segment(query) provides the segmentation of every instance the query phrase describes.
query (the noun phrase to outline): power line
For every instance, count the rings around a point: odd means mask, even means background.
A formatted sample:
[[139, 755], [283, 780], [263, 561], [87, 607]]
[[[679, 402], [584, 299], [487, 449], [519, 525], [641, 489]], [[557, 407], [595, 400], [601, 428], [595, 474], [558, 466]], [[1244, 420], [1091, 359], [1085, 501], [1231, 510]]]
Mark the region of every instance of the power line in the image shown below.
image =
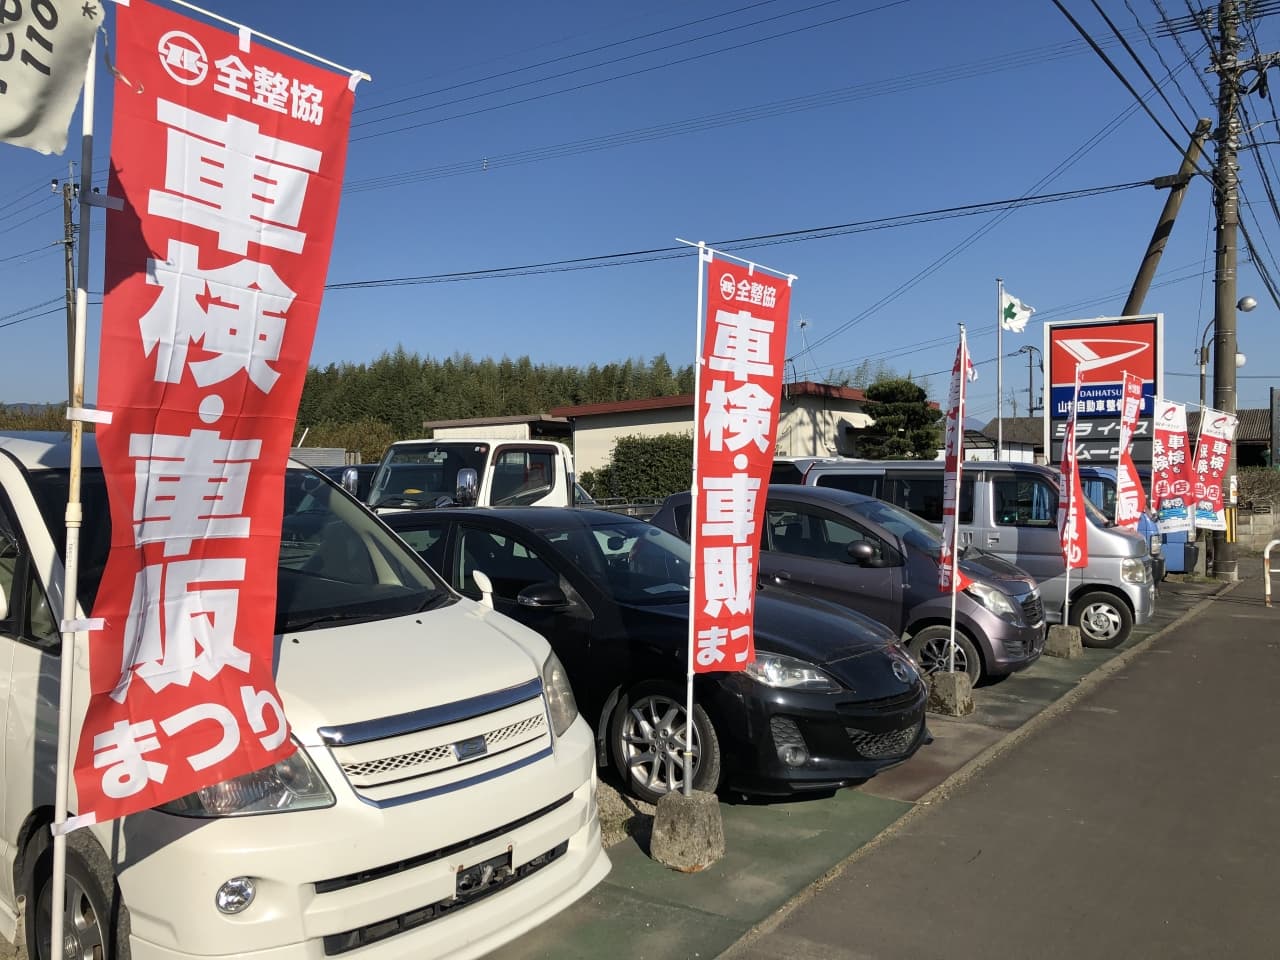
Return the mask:
[[[1151, 181], [1147, 180], [1012, 199], [955, 206], [894, 216], [805, 229], [784, 231], [716, 242], [711, 246], [728, 251], [887, 229], [920, 223], [997, 211], [1003, 208], [1038, 205], [1107, 194], [1151, 185]], [[327, 283], [326, 290], [345, 290], [497, 278], [597, 268], [695, 255], [695, 249], [681, 245], [510, 266], [437, 274]]]
[[[1142, 22], [1132, 4], [1132, 0], [1124, 0], [1126, 7], [1146, 40], [1148, 45], [1158, 58], [1167, 75], [1172, 73], [1172, 69], [1166, 61], [1162, 52], [1149, 31]], [[1195, 117], [1200, 112], [1191, 101], [1180, 83], [1175, 81], [1174, 86]], [[1159, 0], [1153, 0], [1156, 4], [1159, 8]], [[1181, 43], [1179, 39], [1179, 47]]]

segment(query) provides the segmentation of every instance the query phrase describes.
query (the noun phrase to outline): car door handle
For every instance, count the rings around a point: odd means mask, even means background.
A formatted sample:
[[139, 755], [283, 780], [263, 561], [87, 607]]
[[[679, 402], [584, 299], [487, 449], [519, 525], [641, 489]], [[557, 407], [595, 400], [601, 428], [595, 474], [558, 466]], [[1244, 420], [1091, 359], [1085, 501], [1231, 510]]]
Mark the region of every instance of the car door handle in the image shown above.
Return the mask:
[[1000, 534], [988, 534], [987, 539], [988, 544], [1000, 543]]
[[774, 574], [773, 578], [776, 584], [783, 584], [790, 581], [792, 579], [790, 574], [785, 571], [781, 571]]

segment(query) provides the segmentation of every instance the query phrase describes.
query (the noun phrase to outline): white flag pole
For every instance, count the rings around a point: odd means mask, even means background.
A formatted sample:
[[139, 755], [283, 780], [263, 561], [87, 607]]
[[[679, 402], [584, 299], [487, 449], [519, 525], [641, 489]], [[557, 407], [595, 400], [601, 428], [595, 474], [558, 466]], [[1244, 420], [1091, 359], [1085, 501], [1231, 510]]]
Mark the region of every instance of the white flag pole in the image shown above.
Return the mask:
[[[66, 826], [71, 765], [71, 728], [76, 638], [78, 603], [79, 534], [82, 520], [81, 479], [85, 382], [85, 363], [90, 233], [95, 92], [96, 35], [90, 49], [83, 90], [81, 179], [79, 190], [80, 216], [73, 342], [71, 407], [67, 414], [70, 421], [70, 463], [66, 517], [66, 540], [62, 607], [60, 680], [58, 706], [58, 736], [52, 857], [50, 955], [61, 955], [65, 908]], [[32, 944], [31, 950], [38, 953], [38, 945]], [[35, 911], [36, 903], [27, 906]]]
[[[1072, 477], [1068, 478], [1060, 468], [1060, 473], [1067, 488], [1067, 508], [1065, 528], [1068, 534], [1064, 559], [1066, 563], [1062, 625], [1069, 626], [1070, 579], [1071, 565], [1071, 543], [1076, 533], [1076, 526], [1074, 514], [1074, 493], [1075, 487], [1074, 476], [1079, 467], [1076, 461], [1076, 428], [1081, 380], [1081, 364], [1077, 362], [1072, 402], [1071, 431], [1064, 439], [1064, 444], [1070, 443], [1072, 462]], [[1063, 459], [1065, 459], [1066, 447], [1064, 446]]]
[[1003, 380], [1002, 376], [1003, 364], [1003, 294], [1002, 278], [997, 278], [997, 438], [996, 461], [1003, 460]]
[[684, 758], [683, 794], [690, 798], [692, 791], [693, 770], [694, 698], [694, 655], [696, 635], [694, 602], [696, 594], [698, 529], [700, 524], [698, 489], [699, 484], [697, 431], [699, 427], [704, 327], [703, 323], [704, 265], [710, 262], [714, 254], [703, 242], [698, 242], [697, 303], [695, 313], [695, 366], [694, 403], [695, 433], [693, 447], [690, 526], [689, 606], [687, 652], [686, 726]]
[[959, 503], [961, 494], [964, 435], [965, 397], [968, 372], [968, 356], [965, 324], [959, 324], [961, 348], [956, 432], [956, 461], [954, 494], [955, 498], [952, 526], [951, 565], [950, 629], [948, 650], [949, 658], [948, 672], [955, 673], [957, 591], [959, 552]]

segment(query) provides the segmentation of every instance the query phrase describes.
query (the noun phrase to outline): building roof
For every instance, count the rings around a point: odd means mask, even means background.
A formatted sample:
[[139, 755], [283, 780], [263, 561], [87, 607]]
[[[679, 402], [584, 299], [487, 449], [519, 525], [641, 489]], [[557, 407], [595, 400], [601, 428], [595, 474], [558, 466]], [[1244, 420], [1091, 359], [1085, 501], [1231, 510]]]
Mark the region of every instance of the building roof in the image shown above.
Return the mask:
[[492, 426], [497, 425], [547, 423], [563, 425], [568, 423], [565, 417], [545, 414], [518, 415], [425, 421], [422, 426], [426, 429]]
[[[1002, 434], [1004, 442], [1030, 445], [1034, 447], [1043, 447], [1044, 422], [1042, 417], [1004, 417], [1002, 425]], [[998, 420], [992, 419], [982, 428], [981, 433], [991, 439], [996, 439], [998, 432]]]
[[[1235, 411], [1239, 421], [1235, 438], [1236, 442], [1256, 442], [1269, 443], [1271, 438], [1270, 408], [1246, 408]], [[1200, 414], [1189, 410], [1187, 414], [1188, 424], [1188, 434], [1193, 437], [1198, 434]]]
[[[692, 407], [694, 402], [693, 394], [676, 395], [635, 400], [606, 402], [553, 408], [550, 413], [554, 416], [570, 418], [593, 415], [636, 412], [652, 410]], [[791, 398], [798, 397], [813, 397], [861, 403], [866, 401], [865, 393], [861, 389], [807, 381], [784, 383], [784, 396]]]

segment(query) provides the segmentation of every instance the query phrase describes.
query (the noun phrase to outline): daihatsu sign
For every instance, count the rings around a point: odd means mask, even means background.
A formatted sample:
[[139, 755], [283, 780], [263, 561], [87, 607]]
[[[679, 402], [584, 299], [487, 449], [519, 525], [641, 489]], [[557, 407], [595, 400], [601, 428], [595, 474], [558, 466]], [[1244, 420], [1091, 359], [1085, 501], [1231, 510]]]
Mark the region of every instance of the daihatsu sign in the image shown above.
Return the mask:
[[1130, 317], [1052, 322], [1045, 323], [1044, 355], [1046, 359], [1045, 447], [1052, 462], [1061, 462], [1062, 445], [1071, 413], [1076, 370], [1080, 369], [1081, 383], [1076, 411], [1076, 451], [1080, 462], [1116, 462], [1119, 457], [1125, 374], [1140, 378], [1142, 386], [1142, 404], [1132, 438], [1133, 462], [1148, 465], [1152, 459], [1152, 419], [1155, 397], [1163, 392], [1163, 314], [1153, 314]]

